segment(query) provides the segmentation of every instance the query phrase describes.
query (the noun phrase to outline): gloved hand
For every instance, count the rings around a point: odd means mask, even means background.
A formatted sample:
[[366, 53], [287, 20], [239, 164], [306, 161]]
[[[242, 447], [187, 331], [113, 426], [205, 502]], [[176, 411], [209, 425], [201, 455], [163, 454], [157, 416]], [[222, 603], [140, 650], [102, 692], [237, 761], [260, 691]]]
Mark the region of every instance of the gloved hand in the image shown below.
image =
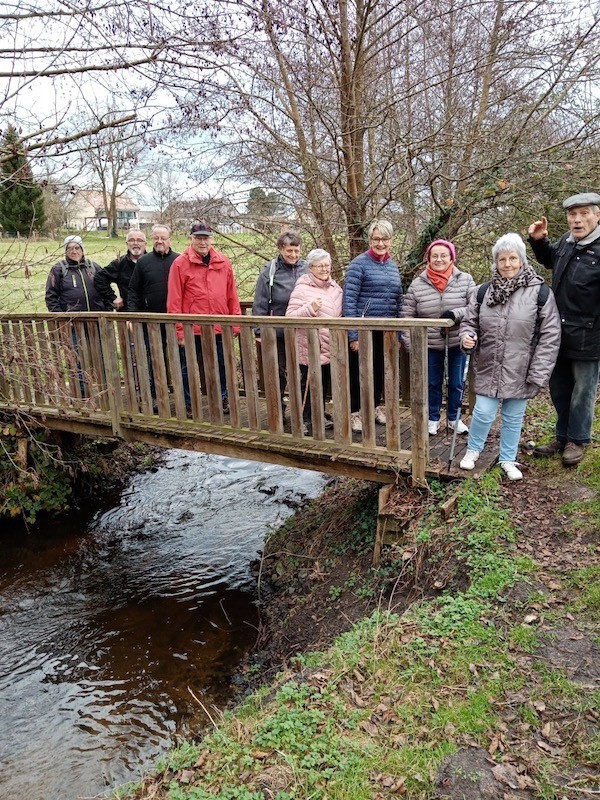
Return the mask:
[[[450, 319], [453, 323], [457, 322], [454, 314], [451, 310], [446, 310], [441, 313], [440, 317], [444, 319]], [[442, 337], [446, 337], [448, 333], [449, 329], [445, 328], [441, 328], [440, 331]]]

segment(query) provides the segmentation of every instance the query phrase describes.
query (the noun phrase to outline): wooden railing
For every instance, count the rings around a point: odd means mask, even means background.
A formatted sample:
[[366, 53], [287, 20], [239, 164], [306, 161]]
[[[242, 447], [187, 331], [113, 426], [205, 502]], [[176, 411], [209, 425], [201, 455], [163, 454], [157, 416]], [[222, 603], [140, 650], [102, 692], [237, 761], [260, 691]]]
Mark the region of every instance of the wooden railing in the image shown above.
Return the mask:
[[[167, 314], [80, 313], [75, 315], [61, 314], [6, 315], [0, 318], [0, 407], [27, 410], [42, 415], [56, 412], [106, 422], [118, 437], [130, 420], [174, 421], [190, 427], [215, 426], [228, 431], [256, 432], [316, 443], [322, 448], [333, 448], [350, 447], [365, 458], [381, 449], [411, 459], [412, 477], [418, 482], [424, 481], [428, 455], [427, 409], [427, 326], [450, 327], [448, 320], [328, 319], [326, 324], [330, 331], [333, 431], [326, 433], [318, 329], [324, 327], [324, 319], [194, 316], [175, 317]], [[374, 415], [372, 357], [372, 331], [383, 331], [384, 349], [386, 415], [385, 440], [378, 439]], [[411, 330], [410, 384], [411, 430], [409, 453], [401, 440], [400, 328]], [[348, 335], [348, 330], [358, 330], [361, 397], [362, 435], [353, 439], [351, 424]], [[296, 338], [298, 328], [307, 332], [312, 416], [312, 435], [303, 434], [303, 408]], [[290, 413], [289, 423], [284, 423], [277, 365], [277, 328], [283, 329], [288, 369], [287, 405]], [[216, 324], [221, 328], [230, 413], [223, 414], [215, 332]], [[185, 399], [177, 322], [183, 334], [182, 342], [189, 379], [189, 403]], [[197, 363], [194, 326], [201, 333], [202, 361]], [[257, 357], [256, 328], [260, 328], [261, 348]], [[264, 376], [264, 392], [259, 382], [259, 358]]]

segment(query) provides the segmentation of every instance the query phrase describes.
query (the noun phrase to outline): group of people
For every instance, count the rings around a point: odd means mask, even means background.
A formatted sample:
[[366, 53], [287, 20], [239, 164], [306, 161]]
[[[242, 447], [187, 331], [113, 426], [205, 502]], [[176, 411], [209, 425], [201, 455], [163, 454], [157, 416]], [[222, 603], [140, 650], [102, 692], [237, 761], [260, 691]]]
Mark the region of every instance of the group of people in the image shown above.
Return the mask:
[[[564, 201], [569, 231], [555, 243], [550, 242], [545, 216], [529, 226], [529, 243], [538, 262], [553, 272], [551, 291], [529, 263], [523, 238], [513, 232], [500, 237], [493, 246], [491, 279], [478, 287], [470, 274], [457, 268], [455, 244], [445, 239], [434, 240], [425, 251], [425, 268], [414, 280], [404, 296], [400, 272], [390, 255], [393, 233], [391, 222], [376, 219], [368, 228], [369, 248], [348, 265], [343, 289], [331, 276], [331, 256], [319, 247], [302, 259], [300, 237], [289, 230], [277, 239], [278, 256], [263, 266], [257, 281], [253, 306], [253, 315], [316, 318], [348, 317], [449, 319], [451, 328], [428, 327], [429, 434], [439, 432], [444, 378], [446, 374], [448, 424], [459, 434], [469, 434], [466, 452], [459, 465], [463, 470], [473, 470], [501, 406], [500, 465], [510, 480], [523, 478], [516, 459], [527, 401], [548, 384], [557, 415], [555, 440], [534, 450], [540, 457], [560, 454], [566, 467], [579, 463], [591, 438], [600, 367], [600, 194], [583, 192]], [[85, 257], [81, 237], [69, 236], [65, 241], [65, 258], [53, 267], [47, 281], [46, 300], [49, 311], [124, 310], [156, 313], [241, 315], [231, 261], [213, 247], [211, 226], [199, 221], [190, 228], [190, 245], [181, 256], [171, 250], [169, 227], [159, 224], [152, 229], [152, 252], [145, 253], [145, 235], [139, 230], [128, 231], [126, 255], [102, 269]], [[358, 331], [349, 331], [349, 359], [352, 431], [362, 432]], [[375, 422], [385, 425], [383, 333], [373, 331], [372, 357]], [[297, 336], [305, 432], [311, 422], [307, 333], [298, 329]], [[466, 361], [473, 357], [476, 399], [469, 431], [461, 417]], [[329, 329], [319, 328], [320, 355], [324, 398], [331, 386]], [[277, 330], [277, 353], [282, 404], [288, 375], [282, 328]], [[228, 411], [226, 379], [220, 328], [215, 329], [224, 412]], [[185, 355], [181, 347], [185, 393], [189, 401]], [[195, 329], [196, 351], [201, 356], [201, 337]], [[410, 334], [401, 335], [410, 350]], [[117, 284], [119, 296], [114, 293], [111, 284]]]

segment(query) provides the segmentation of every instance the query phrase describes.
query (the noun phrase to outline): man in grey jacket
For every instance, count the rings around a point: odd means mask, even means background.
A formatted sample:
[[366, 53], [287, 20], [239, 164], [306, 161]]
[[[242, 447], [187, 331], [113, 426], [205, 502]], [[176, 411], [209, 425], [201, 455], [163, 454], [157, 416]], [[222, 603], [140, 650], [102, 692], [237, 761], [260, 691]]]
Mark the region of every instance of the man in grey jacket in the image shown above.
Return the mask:
[[561, 320], [561, 344], [558, 358], [550, 380], [550, 394], [557, 413], [556, 439], [547, 445], [538, 447], [533, 451], [540, 456], [550, 456], [561, 452], [564, 466], [574, 466], [583, 459], [585, 445], [590, 443], [600, 369], [600, 195], [590, 192], [571, 196], [564, 201], [569, 231], [553, 244], [548, 237], [547, 219], [543, 217], [529, 225], [529, 241], [537, 261], [553, 272], [552, 286]]

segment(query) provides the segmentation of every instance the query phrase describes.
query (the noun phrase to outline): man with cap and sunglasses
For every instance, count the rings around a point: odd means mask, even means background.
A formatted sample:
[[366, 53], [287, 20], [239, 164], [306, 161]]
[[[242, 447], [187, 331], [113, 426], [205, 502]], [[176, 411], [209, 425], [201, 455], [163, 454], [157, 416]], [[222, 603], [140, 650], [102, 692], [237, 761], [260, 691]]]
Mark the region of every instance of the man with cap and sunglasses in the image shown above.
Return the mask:
[[529, 225], [529, 241], [537, 261], [553, 272], [552, 286], [561, 319], [561, 344], [558, 358], [550, 380], [550, 394], [557, 413], [556, 439], [547, 445], [535, 448], [535, 455], [547, 457], [561, 452], [564, 466], [574, 466], [582, 460], [585, 446], [590, 443], [600, 369], [600, 194], [589, 192], [571, 196], [563, 202], [570, 231], [554, 243], [549, 240], [547, 219], [543, 217]]
[[[213, 230], [206, 221], [197, 221], [190, 228], [190, 246], [173, 262], [168, 281], [167, 309], [170, 314], [242, 315], [231, 261], [213, 246]], [[227, 414], [229, 409], [221, 326], [215, 325], [215, 337], [223, 410]], [[190, 404], [190, 394], [185, 353], [183, 346], [183, 325], [176, 325], [181, 348], [180, 352], [186, 405]], [[202, 354], [202, 345], [199, 325], [194, 326], [196, 353], [200, 362]], [[233, 331], [239, 332], [239, 328]]]

